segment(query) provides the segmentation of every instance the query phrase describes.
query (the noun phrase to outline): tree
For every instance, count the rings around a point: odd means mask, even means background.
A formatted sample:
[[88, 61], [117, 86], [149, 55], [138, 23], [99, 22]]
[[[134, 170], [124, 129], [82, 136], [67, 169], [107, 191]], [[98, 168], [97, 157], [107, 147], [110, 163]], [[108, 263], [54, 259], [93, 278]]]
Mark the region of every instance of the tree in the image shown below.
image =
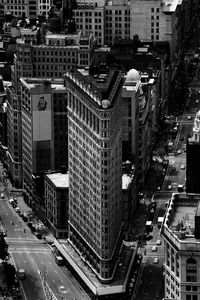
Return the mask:
[[0, 233], [0, 259], [4, 261], [5, 261], [6, 257], [8, 257], [8, 246], [6, 242], [5, 241], [4, 236], [3, 238], [3, 233]]
[[5, 264], [4, 268], [4, 272], [5, 280], [8, 286], [8, 288], [11, 288], [14, 284], [15, 286], [15, 273], [16, 275], [15, 267], [11, 264]]

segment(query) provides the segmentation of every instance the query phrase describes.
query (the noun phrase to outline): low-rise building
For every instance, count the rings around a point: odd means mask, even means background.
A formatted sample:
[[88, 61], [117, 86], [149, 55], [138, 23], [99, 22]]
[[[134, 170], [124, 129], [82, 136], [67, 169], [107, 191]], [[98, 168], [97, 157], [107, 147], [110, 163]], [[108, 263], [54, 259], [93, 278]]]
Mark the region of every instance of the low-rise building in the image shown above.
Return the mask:
[[50, 173], [45, 175], [44, 180], [45, 202], [45, 211], [46, 221], [48, 222], [49, 226], [53, 233], [56, 238], [67, 238], [68, 211], [69, 209], [68, 205], [69, 179], [69, 174], [64, 172], [60, 173]]

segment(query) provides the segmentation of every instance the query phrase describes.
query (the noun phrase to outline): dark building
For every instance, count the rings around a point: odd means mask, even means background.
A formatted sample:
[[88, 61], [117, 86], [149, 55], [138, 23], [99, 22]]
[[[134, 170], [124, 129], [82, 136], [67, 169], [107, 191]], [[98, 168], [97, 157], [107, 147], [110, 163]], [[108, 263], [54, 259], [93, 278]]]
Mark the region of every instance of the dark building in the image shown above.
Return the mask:
[[193, 134], [191, 138], [188, 138], [187, 142], [186, 161], [186, 189], [188, 193], [200, 193], [200, 180], [199, 176], [200, 160], [200, 110], [196, 115], [194, 122], [193, 130]]

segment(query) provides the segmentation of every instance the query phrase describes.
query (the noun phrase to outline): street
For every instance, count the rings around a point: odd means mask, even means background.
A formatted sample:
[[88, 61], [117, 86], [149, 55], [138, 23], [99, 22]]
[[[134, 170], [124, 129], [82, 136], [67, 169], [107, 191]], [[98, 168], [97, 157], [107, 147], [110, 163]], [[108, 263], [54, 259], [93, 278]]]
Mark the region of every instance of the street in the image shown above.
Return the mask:
[[[194, 97], [190, 103], [190, 107], [186, 109], [181, 116], [174, 118], [175, 122], [179, 124], [177, 134], [173, 141], [173, 148], [167, 157], [169, 162], [161, 188], [153, 196], [151, 200], [157, 203], [156, 209], [153, 220], [153, 224], [152, 239], [145, 242], [145, 245], [141, 246], [140, 253], [144, 256], [139, 270], [140, 275], [137, 280], [132, 299], [142, 300], [157, 299], [162, 299], [164, 296], [163, 267], [164, 259], [164, 247], [162, 239], [160, 236], [160, 229], [157, 223], [159, 217], [163, 217], [165, 213], [169, 199], [170, 199], [173, 192], [177, 192], [178, 185], [183, 185], [185, 188], [186, 170], [186, 142], [188, 135], [192, 136], [192, 129], [195, 115], [200, 108], [200, 104], [194, 100], [198, 99]], [[161, 245], [157, 245], [157, 240], [161, 240]], [[155, 264], [155, 258], [157, 259]]]
[[[40, 274], [44, 277], [46, 282], [57, 300], [63, 299], [72, 300], [76, 299], [77, 300], [90, 299], [78, 283], [73, 277], [65, 266], [59, 266], [56, 264], [54, 256], [50, 247], [43, 239], [39, 239], [35, 236], [27, 225], [9, 202], [9, 200], [6, 194], [5, 188], [0, 181], [0, 193], [4, 192], [5, 198], [0, 198], [0, 210], [1, 226], [7, 235], [5, 239], [9, 247], [8, 250], [11, 256], [11, 259], [16, 267], [16, 270], [23, 269], [25, 270], [25, 279], [21, 281], [21, 289], [25, 300], [46, 300], [47, 298], [45, 294]], [[0, 174], [2, 174], [2, 164], [0, 164]]]

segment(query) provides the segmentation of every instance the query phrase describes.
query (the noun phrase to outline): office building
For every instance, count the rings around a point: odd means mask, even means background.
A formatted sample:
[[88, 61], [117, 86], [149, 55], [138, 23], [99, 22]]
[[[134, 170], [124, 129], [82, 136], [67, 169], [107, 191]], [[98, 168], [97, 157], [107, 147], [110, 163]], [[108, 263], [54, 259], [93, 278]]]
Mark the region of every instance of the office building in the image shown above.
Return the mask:
[[68, 212], [69, 208], [68, 205], [69, 179], [69, 175], [65, 170], [61, 173], [50, 173], [45, 175], [44, 182], [45, 188], [44, 186], [45, 196], [45, 212], [46, 220], [55, 237], [58, 238], [67, 238], [68, 234], [68, 229], [67, 231], [68, 223]]
[[198, 300], [200, 293], [200, 276], [199, 272], [200, 264], [200, 259], [199, 255], [200, 251], [200, 244], [199, 240], [200, 236], [200, 194], [189, 194], [181, 193], [179, 194], [173, 194], [171, 199], [168, 205], [167, 210], [161, 230], [161, 234], [164, 240], [164, 259], [165, 295], [166, 299], [189, 300]]
[[[8, 88], [8, 152], [8, 159], [9, 171], [14, 183], [16, 179], [21, 186], [22, 182], [22, 167], [21, 120], [21, 102], [19, 82], [21, 77], [30, 78], [62, 78], [64, 73], [71, 68], [82, 67], [88, 67], [93, 64], [94, 57], [95, 41], [92, 35], [88, 36], [83, 36], [81, 32], [74, 35], [57, 34], [57, 35], [48, 33], [45, 37], [45, 43], [40, 43], [39, 29], [35, 27], [31, 29], [21, 29], [21, 38], [17, 40], [16, 53], [14, 56], [14, 65], [11, 72], [12, 86]], [[56, 165], [51, 167], [57, 168]], [[59, 154], [57, 159], [59, 160]], [[62, 148], [64, 151], [65, 147]]]
[[187, 139], [186, 150], [186, 189], [188, 193], [200, 193], [200, 181], [199, 177], [200, 157], [200, 110], [196, 115], [194, 122], [192, 137]]
[[77, 7], [73, 9], [73, 17], [75, 21], [78, 30], [81, 30], [86, 33], [92, 32], [96, 39], [99, 46], [104, 45], [112, 45], [115, 39], [130, 39], [130, 5], [128, 0], [102, 0], [94, 2], [93, 0], [88, 0], [86, 1], [82, 0], [77, 2]]
[[152, 41], [156, 43], [158, 41], [168, 41], [170, 45], [171, 54], [173, 59], [175, 59], [180, 55], [182, 48], [183, 42], [186, 36], [189, 31], [195, 12], [191, 12], [197, 8], [198, 1], [187, 1], [187, 0], [179, 2], [175, 0], [169, 1], [159, 1], [155, 0], [151, 1], [145, 0], [146, 1], [135, 0], [131, 0], [130, 3], [130, 14], [131, 18], [130, 23], [130, 38], [132, 38], [136, 33], [142, 41]]
[[36, 19], [36, 18], [39, 14], [43, 14], [47, 17], [50, 6], [52, 4], [52, 0], [14, 0], [16, 1], [10, 0], [2, 0], [4, 1], [3, 8], [4, 15], [8, 13], [11, 14], [16, 17], [22, 17], [25, 13], [26, 18], [30, 19]]
[[158, 127], [158, 119], [159, 101], [158, 102], [159, 81], [160, 71], [148, 72], [139, 72], [132, 68], [127, 74], [126, 77], [122, 92], [122, 105], [124, 113], [123, 120], [123, 161], [129, 160], [134, 164], [135, 170], [135, 178], [136, 189], [143, 189], [146, 174], [149, 169], [152, 152], [153, 144]]
[[24, 195], [28, 203], [34, 208], [39, 210], [44, 209], [45, 203], [35, 203], [40, 200], [33, 197], [35, 193], [33, 189], [34, 181], [37, 181], [38, 176], [42, 175], [49, 170], [59, 170], [63, 166], [67, 166], [68, 159], [67, 154], [68, 150], [67, 135], [67, 119], [65, 90], [62, 79], [55, 79], [49, 80], [33, 78], [20, 78], [21, 94], [21, 132], [22, 154], [22, 172]]
[[68, 118], [69, 170], [69, 241], [73, 246], [79, 252], [96, 275], [101, 281], [108, 282], [112, 280], [117, 262], [117, 256], [121, 246], [123, 229], [122, 216], [122, 124], [121, 97], [121, 91], [123, 83], [123, 77], [121, 73], [116, 70], [111, 70], [105, 69], [100, 72], [91, 74], [87, 70], [68, 72], [64, 76], [68, 100]]

